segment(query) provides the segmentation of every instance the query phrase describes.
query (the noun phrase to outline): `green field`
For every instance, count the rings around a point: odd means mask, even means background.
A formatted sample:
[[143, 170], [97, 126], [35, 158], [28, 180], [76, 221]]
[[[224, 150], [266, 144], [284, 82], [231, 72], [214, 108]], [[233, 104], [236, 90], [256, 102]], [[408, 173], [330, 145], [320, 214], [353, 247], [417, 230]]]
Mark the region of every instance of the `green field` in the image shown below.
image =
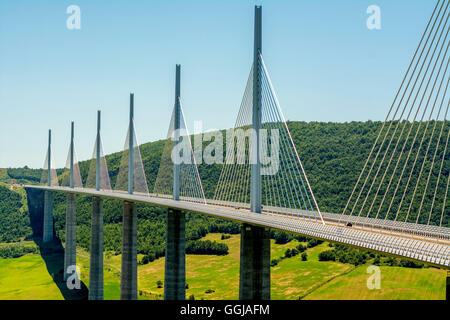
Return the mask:
[[[369, 290], [366, 285], [368, 276], [365, 265], [355, 268], [351, 265], [334, 262], [320, 262], [317, 257], [321, 251], [330, 249], [326, 243], [307, 250], [308, 260], [303, 262], [300, 255], [282, 260], [276, 266], [271, 268], [271, 299], [281, 299], [294, 300], [300, 297], [307, 299], [445, 299], [445, 290], [446, 272], [435, 268], [417, 269], [394, 267], [381, 267], [381, 290]], [[188, 285], [186, 292], [187, 299], [192, 295], [197, 299], [238, 299], [239, 271], [239, 235], [232, 235], [230, 239], [220, 240], [220, 234], [208, 234], [204, 239], [226, 243], [229, 248], [229, 254], [224, 256], [186, 255], [186, 281]], [[47, 271], [45, 261], [38, 255], [28, 255], [20, 258], [0, 260], [0, 299], [63, 299], [62, 295]], [[151, 263], [138, 266], [138, 281], [139, 299], [163, 299], [163, 288], [157, 288], [157, 280], [164, 281], [164, 257]], [[104, 261], [104, 287], [105, 299], [120, 299], [120, 277], [121, 255], [113, 256], [106, 253]], [[80, 267], [82, 281], [89, 287], [89, 254], [82, 249], [78, 249], [77, 263]], [[286, 249], [299, 245], [296, 240], [284, 245], [272, 244], [272, 259], [283, 257]]]
[[19, 258], [9, 259], [0, 259], [0, 299], [5, 300], [18, 300], [39, 299], [46, 300], [63, 299], [63, 296], [47, 270], [46, 265], [41, 256], [37, 255], [27, 255]]
[[366, 266], [360, 266], [350, 273], [341, 277], [335, 279], [324, 285], [305, 298], [308, 299], [320, 299], [324, 300], [328, 299], [337, 300], [341, 299], [362, 300], [397, 300], [402, 299], [407, 300], [411, 299], [420, 300], [444, 300], [446, 291], [446, 275], [445, 271], [433, 268], [425, 269], [418, 269], [395, 267], [380, 267], [381, 271], [381, 288], [378, 290], [368, 290], [366, 284], [368, 276], [366, 272]]

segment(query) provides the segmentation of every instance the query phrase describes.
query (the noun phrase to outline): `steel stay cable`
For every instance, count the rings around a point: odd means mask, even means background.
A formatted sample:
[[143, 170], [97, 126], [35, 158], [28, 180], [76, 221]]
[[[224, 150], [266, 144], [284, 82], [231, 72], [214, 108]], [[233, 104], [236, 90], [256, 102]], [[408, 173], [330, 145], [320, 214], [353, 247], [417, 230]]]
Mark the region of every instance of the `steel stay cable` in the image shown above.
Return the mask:
[[[363, 206], [364, 206], [380, 171], [382, 167], [384, 161], [388, 153], [396, 133], [401, 123], [401, 119], [403, 115], [406, 110], [411, 97], [413, 93], [420, 75], [422, 72], [424, 66], [433, 44], [436, 38], [437, 32], [439, 30], [444, 16], [442, 16], [432, 40], [418, 74], [415, 80], [411, 91], [408, 97], [388, 145], [379, 165], [374, 178], [370, 186], [369, 192], [367, 194], [364, 201]], [[396, 152], [400, 141], [404, 131], [407, 126], [407, 121], [413, 110], [415, 105], [415, 103], [419, 94], [430, 66], [433, 60], [434, 55], [436, 51], [437, 46], [433, 51], [432, 56], [429, 62], [422, 80], [418, 90], [413, 101], [413, 103], [408, 113], [406, 120], [396, 143], [393, 151], [389, 159], [388, 165], [385, 172], [388, 170]], [[351, 215], [356, 207], [363, 190], [364, 190], [365, 184], [364, 184], [360, 191], [356, 202], [352, 210]], [[379, 212], [381, 209], [383, 202], [382, 202], [377, 213], [376, 218], [378, 218]], [[413, 122], [414, 123], [418, 112], [420, 108], [420, 103], [419, 107], [416, 113]], [[401, 155], [396, 162], [397, 163], [396, 168], [397, 168]], [[363, 207], [359, 211], [358, 219], [362, 211]], [[369, 174], [366, 178], [366, 183], [370, 175], [370, 171]], [[436, 20], [432, 27], [432, 31], [437, 20]], [[403, 148], [400, 154], [403, 154], [404, 146]], [[388, 190], [392, 181], [391, 179], [388, 188]], [[383, 148], [381, 145], [379, 151]], [[402, 96], [402, 103], [404, 96]], [[440, 36], [438, 42], [438, 44], [440, 40]], [[409, 138], [410, 131], [408, 135]], [[373, 165], [376, 163], [374, 161]], [[374, 167], [372, 165], [371, 169]], [[384, 217], [386, 218], [388, 214]], [[394, 174], [396, 170], [395, 168]], [[447, 18], [448, 21], [448, 15]], [[428, 44], [428, 38], [427, 41]], [[433, 70], [434, 73], [434, 67]]]
[[[238, 198], [238, 202], [247, 202], [246, 200], [248, 193], [248, 186], [250, 171], [250, 165], [247, 161], [248, 155], [248, 149], [246, 146], [245, 137], [244, 140], [244, 162], [242, 165], [236, 164], [238, 166], [242, 166], [242, 167], [239, 174], [238, 175], [239, 179], [244, 179], [243, 188], [240, 188], [240, 190]], [[248, 95], [247, 98], [248, 99], [245, 110], [244, 115], [248, 117], [249, 120], [252, 116], [252, 99], [249, 98], [254, 96], [253, 95], [253, 90], [251, 94], [252, 95]], [[245, 118], [244, 117], [243, 124], [245, 124]], [[244, 173], [244, 175], [242, 175], [242, 170]], [[242, 201], [242, 196], [244, 196], [244, 198]]]
[[[403, 145], [402, 149], [400, 152], [401, 155], [403, 154], [407, 144], [409, 137], [414, 126], [415, 121], [420, 110], [420, 106], [422, 101], [425, 94], [424, 93], [415, 114], [406, 138]], [[385, 216], [384, 220], [387, 220], [388, 216], [394, 200], [401, 181], [400, 177], [399, 179], [389, 206], [389, 207]], [[422, 86], [425, 80], [425, 76], [422, 80], [413, 102], [413, 104], [409, 112], [410, 114], [413, 109], [418, 96], [420, 92]], [[404, 131], [407, 126], [407, 121], [405, 121], [405, 125], [403, 127], [398, 140], [396, 146], [394, 150], [396, 150]], [[384, 203], [384, 201], [387, 195], [386, 191], [384, 197], [383, 195], [383, 200], [379, 207], [376, 218], [378, 216], [380, 211]], [[393, 177], [400, 162], [401, 156], [396, 161], [396, 166], [392, 175]], [[425, 75], [426, 75], [433, 59], [432, 57], [429, 63], [426, 70]], [[426, 93], [429, 83], [431, 82], [432, 76], [430, 76], [425, 91]], [[405, 165], [400, 176], [402, 177], [406, 168]], [[387, 189], [388, 191], [393, 180], [391, 179]], [[398, 211], [394, 220], [396, 221], [398, 215]], [[437, 48], [437, 46], [432, 55], [433, 58], [435, 52]], [[435, 65], [434, 65], [432, 73], [433, 74], [435, 69]], [[408, 157], [405, 163], [410, 159]], [[391, 158], [396, 153], [394, 152]], [[426, 110], [425, 108], [424, 113], [425, 115]]]
[[[284, 186], [285, 194], [285, 196], [282, 196], [281, 199], [283, 199], [284, 204], [284, 208], [293, 209], [291, 205], [291, 201], [290, 197], [287, 196], [289, 192], [288, 193], [288, 188], [287, 188], [285, 179], [283, 179], [277, 175], [281, 181], [282, 182], [281, 185]], [[267, 92], [264, 92], [264, 99], [267, 99]], [[279, 187], [278, 189], [277, 187], [277, 192], [280, 193]], [[281, 193], [283, 189], [284, 188], [281, 188]], [[292, 217], [293, 215], [293, 210], [292, 212]], [[286, 197], [287, 199], [287, 204], [286, 201]], [[280, 164], [281, 166], [281, 163]], [[289, 186], [290, 188], [290, 185]], [[280, 204], [281, 206], [281, 203]]]
[[[275, 192], [275, 189], [279, 190], [277, 179], [271, 175], [269, 175], [268, 178], [266, 177], [267, 184], [269, 185], [269, 194], [273, 194], [273, 197], [275, 200], [278, 199], [278, 202], [273, 203], [270, 205], [274, 208], [280, 206], [281, 206], [281, 201], [279, 192]], [[271, 119], [267, 116], [268, 112], [265, 108], [262, 108], [262, 110], [268, 119], [267, 118], [267, 122], [266, 126], [270, 128], [270, 123]], [[264, 102], [265, 100], [265, 95], [264, 86], [262, 86], [263, 88], [263, 92]], [[273, 180], [275, 180], [275, 184], [274, 182]]]
[[[442, 156], [442, 159], [439, 172], [435, 190], [430, 210], [429, 217], [427, 225], [429, 225], [430, 219], [433, 209], [436, 197], [442, 171], [443, 166], [445, 159], [445, 155], [447, 150], [450, 133], [450, 129], [449, 128], [447, 135], [446, 143], [444, 149]], [[445, 127], [447, 121], [445, 116], [444, 119], [442, 129]], [[447, 106], [447, 110], [448, 112], [448, 107], [450, 103], [450, 100], [449, 103]], [[445, 200], [443, 206], [445, 209]], [[446, 114], [447, 116], [447, 111]]]
[[[278, 198], [278, 204], [272, 207], [282, 207], [282, 203], [281, 199], [285, 200], [286, 197], [280, 197], [280, 189], [282, 190], [283, 189], [283, 185], [280, 181], [280, 176], [278, 173], [274, 176], [269, 174], [269, 178], [272, 185], [272, 187], [270, 187], [271, 192], [274, 194], [274, 198]], [[263, 108], [262, 110], [268, 119], [267, 120], [267, 127], [268, 127], [272, 129], [271, 121], [273, 120], [268, 116], [268, 108]], [[267, 102], [267, 94], [265, 90], [264, 89], [264, 85], [261, 87], [263, 88], [262, 92], [263, 100]], [[276, 180], [274, 184], [272, 180]], [[285, 214], [282, 218], [286, 218]], [[267, 178], [264, 180], [268, 180]], [[286, 187], [285, 185], [284, 183], [284, 187]], [[285, 206], [283, 207], [286, 207], [286, 203]]]
[[[275, 111], [279, 110], [276, 105], [276, 101], [274, 98], [274, 93], [270, 87], [267, 76], [264, 71], [265, 76], [266, 75], [264, 84], [267, 90], [271, 93], [270, 97], [271, 97], [272, 106], [276, 108], [276, 110], [271, 109], [273, 116], [276, 118], [276, 115], [278, 115], [278, 119], [276, 119], [277, 124], [280, 132], [286, 132], [286, 128], [280, 124], [283, 120], [280, 114]], [[298, 172], [298, 175], [302, 179], [301, 173], [295, 165], [295, 157], [293, 162], [292, 159], [293, 155], [291, 152], [289, 157], [290, 163], [292, 168], [293, 174], [297, 181], [296, 183], [293, 181], [295, 185], [300, 185], [298, 181], [298, 177], [295, 173], [296, 168]], [[289, 150], [289, 146], [292, 147], [287, 139], [287, 132], [286, 135], [280, 135], [282, 141], [285, 148], [283, 149]], [[304, 199], [302, 192], [300, 188], [300, 192], [306, 209], [308, 209], [306, 202]], [[305, 192], [309, 200], [309, 197], [305, 187], [304, 188], [303, 180], [301, 180]], [[289, 172], [292, 176], [291, 171], [289, 166]], [[310, 213], [308, 217], [312, 220]], [[297, 196], [298, 201], [300, 205], [300, 201]], [[317, 221], [317, 217], [313, 217], [316, 219]], [[312, 206], [310, 203], [311, 208], [312, 210]]]
[[[414, 137], [412, 145], [405, 162], [404, 169], [406, 169], [407, 164], [417, 137], [420, 130], [423, 118], [428, 107], [428, 103], [427, 103], [418, 128]], [[411, 171], [401, 200], [397, 212], [396, 217], [397, 217], [402, 205], [404, 199], [406, 195], [407, 188], [408, 188], [413, 171], [412, 169]], [[410, 211], [410, 207], [407, 214], [405, 218], [405, 223], [408, 219]], [[450, 43], [448, 43], [444, 57], [446, 56]], [[432, 78], [431, 75], [427, 85], [427, 89]], [[443, 60], [440, 67], [438, 74], [439, 74], [443, 64]], [[413, 127], [413, 124], [410, 129], [409, 133], [412, 131]], [[413, 199], [416, 191], [416, 188], [413, 193]], [[402, 174], [401, 177], [403, 177], [403, 174], [405, 170], [402, 170]], [[434, 69], [436, 65], [433, 67], [433, 71], [432, 74], [434, 73]], [[421, 101], [420, 104], [422, 103], [424, 96], [423, 96]], [[432, 91], [433, 93], [434, 88], [434, 84], [433, 87]], [[415, 165], [415, 161], [413, 167], [414, 170]], [[447, 34], [448, 36], [448, 32], [450, 29], [447, 30]], [[437, 80], [437, 77], [435, 81], [435, 84]], [[394, 195], [395, 197], [395, 192]], [[408, 135], [409, 138], [409, 134]]]
[[440, 222], [440, 227], [442, 227], [442, 225], [444, 214], [445, 209], [446, 205], [447, 196], [449, 187], [450, 179], [450, 173], [448, 176], [446, 190], [445, 194], [444, 199], [442, 210]]
[[[448, 110], [448, 104], [447, 106], [442, 127], [440, 131], [436, 145], [436, 148], [433, 157], [431, 165], [427, 179], [425, 188], [420, 205], [416, 221], [416, 225], [418, 222], [423, 205], [426, 193], [427, 193], [429, 183], [431, 176], [431, 174], [433, 170], [436, 157], [443, 131]], [[428, 144], [427, 149], [424, 160], [422, 164], [421, 172], [423, 171], [428, 152], [430, 148], [438, 121], [442, 105], [442, 103], [441, 104], [436, 121], [434, 124], [433, 130]], [[419, 181], [421, 176], [419, 173], [419, 177], [417, 181]], [[430, 216], [427, 224], [429, 224], [429, 219], [432, 217]], [[448, 86], [448, 80], [447, 82], [447, 88]], [[445, 92], [443, 97], [444, 98], [445, 96]], [[442, 102], [445, 100], [443, 98]]]
[[[295, 169], [297, 169], [298, 175], [300, 177], [301, 185], [302, 185], [310, 206], [309, 210], [313, 211], [313, 206], [311, 203], [308, 192], [307, 191], [305, 185], [303, 181], [302, 175], [297, 166], [295, 166], [295, 158], [292, 152], [288, 153], [290, 157], [289, 156], [290, 163], [298, 184], [298, 181], [297, 176], [295, 173]], [[278, 116], [277, 122], [280, 131], [286, 131], [286, 129], [282, 130], [283, 126], [279, 123], [283, 122], [283, 120], [279, 114], [274, 110], [271, 109], [276, 118], [277, 114]], [[290, 146], [292, 150], [292, 146], [289, 143], [286, 136], [282, 135], [281, 137], [284, 138], [285, 146], [288, 151]], [[274, 98], [274, 92], [270, 97], [274, 107], [276, 108], [276, 102]], [[303, 202], [306, 209], [308, 209], [308, 205], [307, 205], [305, 200], [304, 199], [303, 194], [300, 187], [300, 190]], [[268, 82], [267, 84], [266, 82], [266, 86], [268, 86]], [[269, 92], [270, 88], [268, 87]], [[267, 82], [267, 77], [266, 80]]]
[[[233, 161], [227, 158], [230, 156], [226, 152], [226, 163], [223, 165], [222, 170], [216, 189], [214, 199], [220, 200], [221, 199], [223, 200], [222, 194], [226, 186], [224, 180], [226, 179], [225, 176], [228, 178], [228, 171], [230, 170], [230, 166], [228, 164], [234, 163], [234, 149], [232, 153]], [[253, 65], [252, 65], [244, 92], [243, 96], [234, 128], [235, 128], [239, 125], [239, 121], [242, 116], [242, 111], [245, 106], [246, 94], [247, 96], [253, 77]]]
[[[392, 104], [385, 119], [376, 139], [373, 145], [368, 157], [358, 178], [356, 183], [343, 211], [338, 223], [340, 223], [342, 217], [345, 213], [347, 209], [359, 183], [367, 166], [380, 137], [384, 127], [395, 104], [403, 86], [406, 79], [412, 66], [423, 41], [430, 25], [440, 1], [438, 1], [429, 20], [425, 30], [417, 47], [403, 79]], [[431, 31], [424, 46], [408, 83], [403, 95], [404, 96], [417, 67], [427, 44], [432, 31]], [[380, 151], [385, 139], [387, 134], [390, 130], [392, 123], [391, 122], [379, 150]], [[393, 120], [400, 106], [402, 101], [401, 100], [394, 114]], [[438, 16], [439, 16], [441, 10], [444, 3], [444, 1], [439, 9]], [[374, 160], [374, 164], [378, 156], [379, 152], [378, 153]], [[432, 28], [434, 30], [434, 23]]]
[[[294, 171], [295, 171], [295, 166], [292, 158], [292, 154], [288, 152], [289, 158], [285, 156], [284, 158], [289, 160], [290, 166], [287, 166], [289, 172], [289, 176], [292, 181], [293, 185], [298, 186], [300, 185], [297, 176]], [[276, 112], [274, 109], [270, 109], [275, 123], [277, 123], [278, 129], [279, 131], [284, 132], [283, 127], [279, 124], [283, 119], [276, 119]], [[287, 152], [289, 144], [286, 139], [285, 135], [281, 134], [280, 136], [286, 153]], [[305, 209], [308, 210], [308, 207], [304, 198], [303, 193], [300, 188], [300, 194], [302, 198]], [[291, 194], [297, 196], [297, 201], [300, 205], [300, 209], [302, 209], [301, 202], [296, 192], [293, 192], [290, 187]], [[267, 91], [271, 92], [266, 79], [266, 82], [263, 82]], [[276, 107], [275, 101], [273, 99], [273, 95], [271, 95], [271, 102], [272, 102], [271, 106]], [[291, 177], [294, 176], [296, 181]], [[292, 166], [292, 171], [291, 169]], [[301, 178], [301, 173], [300, 176]], [[302, 214], [303, 217], [303, 213]], [[316, 218], [317, 221], [317, 217]]]
[[199, 174], [197, 165], [194, 153], [192, 147], [192, 145], [189, 133], [186, 125], [184, 113], [180, 97], [178, 97], [179, 101], [180, 108], [181, 114], [184, 124], [191, 153], [191, 156], [193, 160], [193, 164], [195, 169], [196, 177], [198, 180], [198, 186], [196, 187], [199, 187], [201, 191], [201, 195], [204, 203], [206, 204], [206, 200], [200, 176]]
[[[417, 130], [415, 135], [401, 174], [398, 181], [397, 187], [394, 193], [394, 198], [397, 191], [399, 184], [401, 181], [407, 165], [410, 156], [414, 147], [415, 142], [418, 134], [420, 130], [422, 122], [428, 108], [430, 100], [433, 94], [436, 82], [439, 78], [439, 74], [444, 60], [443, 60], [440, 67], [438, 75], [436, 77], [435, 81], [425, 108], [422, 115], [419, 126]], [[396, 163], [392, 176], [394, 176], [400, 162], [400, 160], [404, 152], [405, 147], [408, 140], [411, 132], [413, 128], [416, 117], [415, 115], [409, 131], [402, 149]], [[385, 192], [381, 203], [377, 212], [377, 217], [383, 205], [390, 188], [391, 183], [390, 182]], [[419, 149], [417, 152], [413, 167], [413, 168], [410, 172], [410, 176], [408, 180], [409, 181], [413, 172], [419, 151], [421, 148], [423, 142], [422, 138]], [[436, 99], [437, 99], [440, 93], [443, 82], [448, 65], [448, 62], [439, 89]], [[432, 116], [437, 100], [435, 100], [432, 109], [430, 113], [430, 117]], [[388, 211], [385, 216], [384, 221], [388, 220], [388, 215], [390, 211], [391, 206], [390, 205]], [[420, 106], [426, 94], [427, 89], [426, 89], [419, 105]], [[424, 137], [428, 129], [428, 123], [427, 123], [424, 135]], [[397, 212], [394, 221], [397, 219], [399, 210]], [[389, 164], [385, 171], [386, 173], [389, 168]], [[431, 75], [429, 81], [431, 81], [432, 77]], [[407, 189], [405, 186], [405, 193]], [[399, 208], [402, 207], [400, 203]], [[381, 185], [384, 180], [379, 184]], [[401, 204], [403, 200], [403, 196], [401, 202]], [[420, 110], [418, 108], [417, 112]], [[389, 181], [392, 182], [392, 179]], [[433, 70], [434, 73], [434, 67]]]
[[301, 161], [298, 155], [296, 148], [289, 130], [287, 126], [285, 118], [283, 113], [280, 107], [276, 94], [269, 76], [263, 59], [261, 54], [260, 53], [261, 64], [267, 76], [267, 79], [275, 99], [278, 111], [281, 117], [286, 128], [286, 132], [288, 133], [290, 141], [291, 141], [292, 147], [295, 152], [296, 156], [301, 168], [309, 189], [315, 204], [317, 210], [320, 216], [322, 224], [325, 225], [324, 221], [313, 192]]
[[[421, 177], [427, 157], [429, 149], [430, 144], [429, 143], [420, 171], [419, 176], [416, 183], [413, 194], [408, 211], [408, 216], [412, 207], [412, 205]], [[428, 120], [425, 130], [424, 134], [422, 137], [417, 154], [416, 155], [413, 166], [410, 176], [411, 176], [418, 158], [419, 154], [420, 151], [424, 141], [426, 133], [428, 129], [429, 124]], [[433, 134], [437, 123], [436, 121], [433, 130]], [[432, 113], [431, 112], [429, 119], [430, 121], [432, 114]], [[417, 219], [420, 218], [418, 214]], [[442, 109], [439, 109], [439, 114], [441, 110]], [[409, 180], [407, 185], [408, 186], [409, 184]], [[447, 68], [448, 66], [448, 61], [447, 63]], [[416, 219], [416, 225], [417, 223], [418, 219], [417, 221]], [[431, 144], [431, 140], [430, 138], [430, 142]], [[434, 105], [433, 108], [434, 110]]]
[[[246, 169], [245, 168], [247, 160], [246, 159], [246, 152], [247, 148], [246, 145], [245, 134], [242, 142], [244, 145], [244, 163], [242, 164], [238, 163], [239, 155], [236, 155], [237, 159], [235, 164], [234, 164], [230, 182], [230, 187], [229, 191], [230, 193], [229, 197], [229, 201], [235, 203], [237, 194], [236, 188], [240, 185], [240, 181], [242, 177], [238, 172], [242, 172], [242, 168]], [[250, 95], [247, 93], [244, 104], [243, 114], [244, 116], [241, 123], [241, 126], [245, 127], [245, 116], [251, 113], [251, 102]], [[239, 138], [237, 143], [239, 144]], [[231, 195], [234, 194], [234, 197]], [[234, 148], [233, 153], [234, 155]]]
[[[286, 180], [282, 176], [283, 174], [280, 175], [276, 174], [284, 181], [286, 192], [287, 193], [284, 197], [284, 198], [288, 198], [289, 205], [288, 209], [291, 209], [292, 212], [292, 216], [294, 216], [295, 209], [295, 202], [294, 193], [297, 197], [297, 198], [299, 202], [298, 195], [292, 191], [292, 187], [291, 183], [287, 182], [288, 187], [289, 185], [290, 197], [287, 191], [286, 184]], [[270, 114], [270, 119], [269, 123], [271, 130], [272, 130], [277, 127], [274, 125], [278, 122], [275, 116], [272, 111], [274, 111], [269, 106], [267, 109], [267, 113]], [[265, 92], [265, 101], [272, 107], [274, 106], [270, 103], [270, 98], [267, 96], [271, 93], [269, 92], [265, 82], [263, 80], [263, 88], [267, 90], [263, 91]], [[287, 158], [283, 151], [284, 165], [287, 170], [290, 170], [287, 163]], [[295, 182], [292, 178], [290, 174], [287, 180], [289, 181], [289, 177], [292, 182], [293, 185]], [[294, 206], [291, 206], [290, 201], [291, 196], [292, 198], [293, 203], [294, 201]], [[281, 167], [281, 163], [280, 161], [280, 165]], [[279, 150], [282, 151], [284, 150]]]

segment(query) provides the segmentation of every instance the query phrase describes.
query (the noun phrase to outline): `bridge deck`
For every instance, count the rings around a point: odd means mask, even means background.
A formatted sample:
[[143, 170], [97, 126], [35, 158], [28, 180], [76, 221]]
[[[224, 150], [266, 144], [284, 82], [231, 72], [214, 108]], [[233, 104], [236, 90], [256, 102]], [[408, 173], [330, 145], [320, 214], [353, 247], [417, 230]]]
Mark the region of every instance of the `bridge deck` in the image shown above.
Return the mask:
[[[444, 243], [450, 246], [450, 228], [431, 225], [425, 225], [399, 221], [345, 215], [333, 213], [321, 212], [325, 223], [345, 227], [350, 223], [354, 229], [367, 230], [373, 232], [391, 234], [433, 242]], [[312, 222], [318, 222], [317, 212], [287, 208], [279, 208], [262, 206], [263, 213], [270, 214], [277, 214], [284, 215]], [[235, 203], [211, 200], [207, 200], [208, 204], [216, 205], [238, 209], [250, 209], [250, 205], [246, 203]]]
[[[32, 186], [26, 186], [26, 188], [79, 194], [142, 203], [183, 210], [208, 215], [214, 217], [290, 232], [331, 242], [342, 244], [403, 258], [445, 268], [450, 270], [450, 246], [447, 239], [432, 239], [419, 232], [430, 232], [433, 228], [416, 229], [417, 233], [409, 236], [397, 230], [398, 224], [394, 224], [390, 231], [386, 229], [381, 230], [375, 227], [370, 228], [355, 220], [355, 227], [349, 228], [336, 221], [340, 215], [336, 214], [324, 214], [325, 225], [311, 220], [302, 219], [288, 215], [282, 212], [275, 214], [255, 214], [244, 208], [225, 207], [215, 203], [198, 203], [186, 201], [176, 201], [166, 197], [150, 195], [151, 196], [109, 191], [97, 191], [92, 189], [60, 187]], [[365, 220], [366, 225], [372, 220]], [[421, 235], [424, 239], [418, 239]], [[434, 242], [430, 240], [441, 241]]]

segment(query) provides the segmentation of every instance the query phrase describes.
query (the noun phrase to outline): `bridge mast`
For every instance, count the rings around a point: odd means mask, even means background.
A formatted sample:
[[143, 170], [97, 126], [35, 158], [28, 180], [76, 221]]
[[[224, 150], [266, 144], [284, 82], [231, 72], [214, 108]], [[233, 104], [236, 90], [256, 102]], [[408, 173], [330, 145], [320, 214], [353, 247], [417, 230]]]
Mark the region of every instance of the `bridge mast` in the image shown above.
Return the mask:
[[100, 135], [101, 121], [101, 112], [99, 109], [97, 112], [97, 130], [96, 149], [96, 190], [99, 191], [101, 187], [100, 182], [100, 161], [101, 149], [100, 151], [101, 145]]
[[[240, 274], [239, 293], [240, 300], [266, 300], [270, 299], [270, 230], [263, 227], [259, 227], [247, 224], [243, 224], [241, 230]], [[257, 213], [261, 213], [261, 182], [260, 159], [260, 136], [262, 107], [261, 98], [261, 64], [260, 56], [262, 52], [262, 6], [255, 6], [254, 47], [253, 80], [252, 136], [251, 149], [251, 178], [250, 193], [251, 211]]]
[[[66, 280], [75, 272], [76, 274], [76, 204], [76, 197], [74, 193], [67, 193], [66, 198], [66, 224], [65, 229], [66, 237], [64, 255], [64, 280]], [[70, 170], [70, 188], [74, 188], [74, 123], [72, 120], [71, 125], [70, 157], [70, 162], [69, 166]]]
[[[92, 201], [91, 230], [90, 262], [90, 270], [89, 268], [90, 275], [89, 300], [103, 300], [103, 198], [93, 196]], [[100, 192], [101, 186], [101, 136], [100, 132], [101, 128], [101, 111], [97, 110], [97, 125], [96, 148], [96, 190]]]
[[70, 188], [74, 188], [74, 175], [73, 171], [74, 165], [74, 123], [72, 120], [71, 125], [71, 133], [70, 152]]
[[[137, 300], [137, 220], [136, 203], [128, 201], [124, 201], [123, 208], [123, 219], [122, 242], [121, 286], [120, 295], [120, 300]], [[134, 94], [130, 92], [130, 105], [129, 128], [129, 156], [128, 179], [128, 193], [133, 195], [134, 189], [134, 107]]]
[[[186, 296], [185, 285], [185, 213], [179, 210], [169, 208], [167, 213], [166, 226], [166, 241], [165, 264], [164, 297], [165, 300], [185, 300]], [[175, 96], [174, 115], [174, 148], [179, 141], [180, 137], [181, 117], [180, 92], [180, 74], [181, 66], [176, 64]], [[173, 172], [173, 200], [179, 200], [180, 186], [180, 163], [174, 163]]]
[[251, 180], [250, 191], [251, 211], [257, 213], [261, 213], [261, 185], [260, 162], [260, 140], [261, 118], [261, 72], [259, 55], [262, 53], [262, 6], [255, 6], [254, 44], [253, 76], [253, 96], [252, 119], [252, 127], [253, 131], [252, 135], [251, 152]]
[[134, 95], [132, 92], [130, 95], [130, 104], [129, 127], [129, 159], [128, 182], [128, 193], [133, 195], [134, 189], [134, 135]]
[[[47, 189], [44, 193], [44, 206], [43, 229], [43, 242], [48, 243], [53, 241], [53, 193]], [[47, 177], [48, 181], [47, 182], [47, 186], [51, 186], [51, 130], [49, 130], [48, 135], [48, 149], [47, 170], [48, 168]]]
[[48, 178], [47, 185], [50, 186], [51, 186], [51, 130], [49, 130], [48, 135], [48, 157], [47, 161], [48, 173], [47, 171]]
[[[178, 63], [176, 66], [175, 97], [174, 112], [174, 146], [179, 143], [180, 135], [180, 122], [181, 118], [180, 97], [180, 71], [181, 67]], [[179, 200], [180, 184], [180, 164], [174, 162], [173, 175], [173, 200]]]

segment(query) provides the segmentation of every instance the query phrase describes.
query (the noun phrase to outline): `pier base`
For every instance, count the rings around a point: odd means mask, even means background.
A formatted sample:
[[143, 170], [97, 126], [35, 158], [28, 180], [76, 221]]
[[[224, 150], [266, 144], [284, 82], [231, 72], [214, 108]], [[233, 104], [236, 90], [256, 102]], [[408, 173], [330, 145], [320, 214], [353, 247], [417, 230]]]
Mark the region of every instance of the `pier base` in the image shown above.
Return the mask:
[[90, 263], [90, 270], [89, 293], [89, 300], [103, 300], [104, 296], [103, 269], [103, 200], [97, 197], [93, 197], [92, 202], [91, 231]]
[[66, 197], [66, 215], [65, 238], [64, 265], [64, 280], [67, 280], [69, 276], [71, 276], [76, 269], [73, 267], [76, 266], [76, 198], [75, 194], [68, 193]]
[[446, 288], [446, 300], [449, 301], [450, 301], [450, 271], [447, 271]]
[[251, 226], [243, 223], [241, 231], [240, 272], [239, 295], [239, 300], [270, 300], [270, 230], [262, 227]]
[[121, 273], [120, 300], [137, 300], [137, 221], [136, 204], [125, 200], [123, 210], [123, 227], [122, 250], [122, 264]]
[[43, 229], [43, 241], [44, 243], [48, 243], [53, 241], [53, 232], [54, 234], [53, 227], [53, 200], [54, 194], [50, 191], [45, 191], [44, 196], [44, 208]]
[[179, 210], [168, 209], [166, 223], [167, 223], [166, 230], [166, 241], [165, 264], [164, 296], [165, 300], [186, 300], [185, 277], [185, 214]]

